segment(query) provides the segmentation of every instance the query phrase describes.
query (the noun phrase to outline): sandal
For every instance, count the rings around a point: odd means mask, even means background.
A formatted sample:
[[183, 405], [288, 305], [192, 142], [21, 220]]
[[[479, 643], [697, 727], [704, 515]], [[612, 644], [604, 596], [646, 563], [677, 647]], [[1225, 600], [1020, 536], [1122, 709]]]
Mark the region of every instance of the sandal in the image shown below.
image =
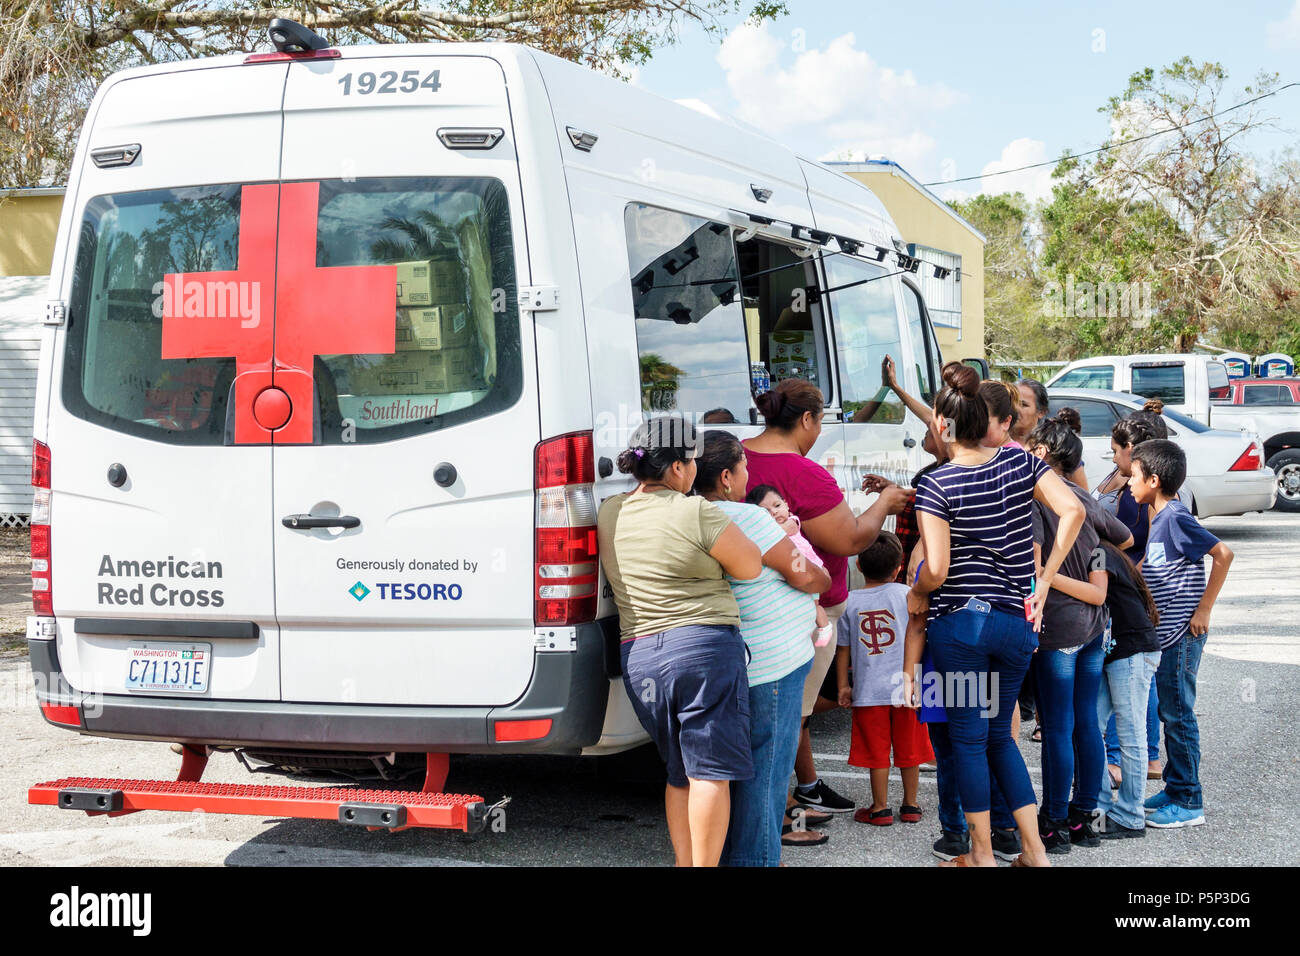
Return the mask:
[[823, 831], [809, 830], [801, 830], [797, 832], [808, 835], [806, 839], [794, 837], [796, 832], [793, 827], [789, 825], [782, 825], [781, 846], [799, 847], [824, 845], [829, 839], [829, 835]]
[[801, 817], [807, 827], [813, 827], [825, 825], [835, 819], [833, 814], [823, 811], [797, 805], [787, 809], [786, 815], [790, 818]]
[[903, 804], [899, 810], [901, 820], [906, 823], [916, 823], [922, 820], [923, 813], [922, 809], [916, 806]]
[[1148, 761], [1147, 780], [1159, 780], [1163, 779], [1162, 769], [1159, 761]]
[[973, 867], [974, 865], [971, 861], [968, 854], [961, 854], [951, 860], [945, 861], [940, 861], [937, 865], [940, 867]]
[[1038, 743], [1042, 743], [1042, 729], [1040, 724], [1036, 724], [1030, 738], [1032, 742]]

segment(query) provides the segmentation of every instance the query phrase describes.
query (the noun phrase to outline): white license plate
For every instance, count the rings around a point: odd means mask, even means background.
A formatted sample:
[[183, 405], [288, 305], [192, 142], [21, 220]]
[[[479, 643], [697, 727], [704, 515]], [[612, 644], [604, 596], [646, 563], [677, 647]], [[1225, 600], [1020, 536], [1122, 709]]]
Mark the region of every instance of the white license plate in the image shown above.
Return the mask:
[[205, 693], [208, 687], [212, 657], [211, 644], [146, 643], [133, 643], [128, 646], [128, 655], [125, 688], [131, 691], [164, 691], [176, 693]]

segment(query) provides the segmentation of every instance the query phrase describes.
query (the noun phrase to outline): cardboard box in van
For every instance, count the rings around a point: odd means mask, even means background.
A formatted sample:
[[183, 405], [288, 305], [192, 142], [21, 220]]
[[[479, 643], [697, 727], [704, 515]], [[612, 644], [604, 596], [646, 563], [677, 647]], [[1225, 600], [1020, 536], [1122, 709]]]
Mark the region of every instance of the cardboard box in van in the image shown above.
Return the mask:
[[397, 263], [397, 305], [402, 306], [426, 306], [466, 303], [466, 296], [463, 271], [458, 260], [417, 260]]
[[421, 350], [437, 350], [447, 348], [468, 348], [474, 344], [474, 326], [469, 308], [463, 305], [445, 305], [425, 307], [398, 307], [396, 334], [396, 347], [398, 351]]
[[771, 379], [773, 383], [789, 378], [798, 378], [813, 382], [817, 382], [817, 372], [816, 367], [812, 362], [802, 361], [775, 361], [771, 363]]
[[769, 334], [769, 361], [774, 363], [779, 362], [812, 362], [815, 358], [815, 339], [813, 331], [778, 331]]
[[429, 395], [471, 390], [486, 387], [477, 350], [468, 348], [447, 348], [438, 350], [400, 351], [384, 357], [371, 367], [356, 368], [349, 371], [352, 395]]

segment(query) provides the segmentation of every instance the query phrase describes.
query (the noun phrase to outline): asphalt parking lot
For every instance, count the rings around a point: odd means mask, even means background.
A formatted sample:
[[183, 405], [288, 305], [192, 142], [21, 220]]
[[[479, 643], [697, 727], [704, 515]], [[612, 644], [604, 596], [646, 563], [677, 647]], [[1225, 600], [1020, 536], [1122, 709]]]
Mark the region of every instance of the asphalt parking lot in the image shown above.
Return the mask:
[[[370, 832], [329, 822], [153, 812], [110, 819], [26, 804], [26, 787], [35, 782], [69, 775], [168, 778], [180, 761], [165, 745], [81, 737], [47, 725], [37, 713], [24, 649], [12, 645], [0, 658], [0, 865], [482, 865], [669, 865], [672, 859], [662, 812], [662, 790], [642, 761], [624, 759], [611, 765], [584, 758], [454, 758], [447, 788], [495, 799], [509, 794], [504, 831], [473, 836], [440, 831]], [[1197, 711], [1201, 725], [1207, 824], [1192, 830], [1148, 831], [1147, 839], [1076, 850], [1053, 861], [1064, 866], [1294, 865], [1300, 802], [1300, 737], [1293, 730], [1300, 707], [1300, 586], [1294, 570], [1300, 546], [1300, 515], [1271, 514], [1206, 520], [1207, 527], [1232, 547], [1237, 556], [1215, 614], [1201, 670]], [[937, 835], [935, 777], [922, 775], [923, 822], [874, 829], [841, 817], [830, 825], [827, 846], [788, 850], [787, 865], [932, 865], [929, 847]], [[816, 719], [813, 738], [820, 772], [836, 789], [859, 801], [868, 795], [867, 773], [847, 766], [848, 714], [840, 710]], [[230, 754], [217, 754], [209, 765], [207, 781], [274, 782], [251, 778]], [[1039, 757], [1025, 730], [1021, 745], [1037, 783]], [[890, 797], [896, 807], [902, 794], [896, 781]]]

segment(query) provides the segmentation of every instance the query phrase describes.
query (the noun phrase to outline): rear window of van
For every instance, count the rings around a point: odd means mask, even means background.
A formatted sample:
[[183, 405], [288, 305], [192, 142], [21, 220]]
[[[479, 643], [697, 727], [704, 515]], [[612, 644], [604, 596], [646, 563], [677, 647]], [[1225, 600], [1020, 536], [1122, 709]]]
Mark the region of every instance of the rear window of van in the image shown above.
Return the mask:
[[[396, 290], [383, 298], [394, 324], [395, 351], [377, 354], [316, 354], [312, 360], [314, 444], [383, 441], [475, 419], [513, 405], [521, 393], [522, 377], [512, 233], [506, 188], [494, 178], [439, 178], [328, 180], [316, 183], [317, 208], [289, 230], [286, 185], [228, 184], [95, 196], [87, 205], [79, 234], [64, 361], [63, 400], [72, 414], [119, 431], [176, 444], [228, 444], [233, 441], [235, 353], [249, 341], [235, 331], [273, 322], [275, 336], [299, 335], [311, 343], [317, 320], [311, 309], [276, 300], [275, 284], [293, 260], [291, 244], [315, 238], [314, 268], [395, 266]], [[260, 223], [275, 223], [278, 203], [280, 237], [275, 256], [278, 270], [255, 273], [271, 283], [242, 280], [240, 252], [242, 217], [261, 215]], [[229, 322], [231, 344], [209, 332], [185, 341], [189, 356], [164, 358], [164, 324], [164, 311], [189, 323]], [[272, 338], [267, 334], [257, 356], [244, 351], [242, 361], [271, 363]], [[197, 299], [184, 293], [192, 279], [202, 281]]]

